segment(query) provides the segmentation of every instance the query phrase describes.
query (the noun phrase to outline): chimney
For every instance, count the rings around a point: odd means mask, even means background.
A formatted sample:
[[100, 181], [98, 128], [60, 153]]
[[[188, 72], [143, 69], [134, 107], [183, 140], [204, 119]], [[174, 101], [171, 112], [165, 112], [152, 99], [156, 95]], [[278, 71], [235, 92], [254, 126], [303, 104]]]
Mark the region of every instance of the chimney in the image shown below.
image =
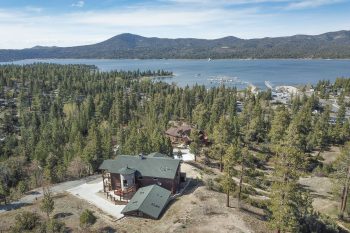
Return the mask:
[[141, 159], [145, 159], [144, 154], [141, 152], [139, 155], [140, 160]]

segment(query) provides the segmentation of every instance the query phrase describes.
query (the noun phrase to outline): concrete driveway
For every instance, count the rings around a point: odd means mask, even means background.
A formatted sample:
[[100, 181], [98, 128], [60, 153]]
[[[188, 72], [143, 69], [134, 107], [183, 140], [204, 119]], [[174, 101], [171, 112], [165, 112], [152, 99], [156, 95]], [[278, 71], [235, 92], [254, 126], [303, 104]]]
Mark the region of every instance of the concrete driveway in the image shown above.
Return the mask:
[[72, 188], [67, 190], [69, 193], [94, 205], [106, 213], [112, 216], [117, 219], [121, 219], [124, 215], [121, 214], [122, 209], [126, 206], [124, 205], [116, 205], [109, 201], [105, 198], [98, 195], [98, 191], [99, 192], [103, 190], [103, 185], [102, 178], [99, 179], [102, 181], [96, 182], [92, 182], [83, 184], [77, 187]]
[[[41, 188], [37, 188], [28, 192], [21, 198], [17, 201], [14, 201], [6, 205], [0, 205], [0, 213], [13, 210], [32, 203], [37, 199], [43, 196], [43, 191], [42, 186]], [[79, 186], [82, 184], [93, 181], [99, 179], [101, 179], [101, 175], [94, 175], [92, 176], [87, 177], [77, 180], [64, 182], [56, 184], [51, 186], [50, 189], [53, 194], [56, 194], [63, 193], [69, 189]]]

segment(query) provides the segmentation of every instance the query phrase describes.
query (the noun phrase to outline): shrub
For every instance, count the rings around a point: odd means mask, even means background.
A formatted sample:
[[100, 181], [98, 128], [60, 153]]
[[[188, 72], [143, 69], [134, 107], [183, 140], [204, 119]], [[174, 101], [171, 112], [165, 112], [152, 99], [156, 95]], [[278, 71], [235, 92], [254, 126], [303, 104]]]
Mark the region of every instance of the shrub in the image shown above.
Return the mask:
[[207, 178], [205, 183], [208, 190], [213, 190], [214, 186], [214, 183], [212, 179], [210, 178], [208, 178], [208, 180]]
[[80, 226], [83, 227], [87, 227], [93, 225], [96, 221], [96, 217], [94, 216], [93, 212], [87, 209], [85, 209], [80, 216]]
[[22, 232], [25, 230], [32, 230], [38, 226], [40, 222], [40, 218], [38, 214], [34, 212], [30, 212], [26, 211], [16, 215], [15, 220], [16, 220], [14, 230], [13, 228], [13, 232]]
[[303, 218], [301, 221], [300, 226], [301, 227], [300, 232], [305, 233], [311, 233], [309, 232], [316, 233], [337, 233], [341, 232], [336, 223], [328, 217], [323, 216], [317, 213], [311, 213]]
[[46, 233], [63, 233], [67, 232], [67, 231], [66, 227], [64, 223], [54, 219], [50, 220], [46, 223]]

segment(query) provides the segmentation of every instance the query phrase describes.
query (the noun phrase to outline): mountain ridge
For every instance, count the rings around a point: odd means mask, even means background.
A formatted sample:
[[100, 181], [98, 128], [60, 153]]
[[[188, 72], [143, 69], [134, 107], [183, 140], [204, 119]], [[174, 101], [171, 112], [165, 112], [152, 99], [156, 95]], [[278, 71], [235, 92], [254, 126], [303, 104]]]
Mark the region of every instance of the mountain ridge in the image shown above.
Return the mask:
[[42, 46], [38, 45], [31, 48], [21, 49], [0, 49], [0, 61], [4, 62], [9, 61], [27, 59], [73, 58], [99, 59], [103, 58], [112, 59], [160, 59], [164, 58], [169, 59], [203, 59], [208, 58], [219, 59], [240, 58], [238, 59], [291, 58], [350, 58], [350, 31], [342, 30], [343, 31], [330, 32], [317, 35], [306, 35], [300, 34], [292, 36], [276, 37], [269, 37], [250, 39], [243, 39], [232, 36], [214, 39], [178, 38], [174, 39], [153, 37], [145, 37], [129, 33], [120, 34], [98, 43], [93, 44], [68, 47], [46, 46]]

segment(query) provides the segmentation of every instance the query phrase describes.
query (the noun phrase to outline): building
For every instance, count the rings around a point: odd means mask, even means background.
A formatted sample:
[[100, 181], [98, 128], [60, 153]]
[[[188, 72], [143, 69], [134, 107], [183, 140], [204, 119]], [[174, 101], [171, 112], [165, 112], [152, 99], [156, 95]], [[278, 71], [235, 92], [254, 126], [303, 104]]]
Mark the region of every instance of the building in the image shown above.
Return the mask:
[[[167, 131], [166, 129], [165, 135], [171, 139], [172, 144], [183, 144], [187, 145], [191, 143], [191, 141], [192, 141], [190, 137], [191, 133], [192, 130], [196, 130], [189, 125], [185, 123], [184, 122], [181, 126], [175, 127], [170, 127]], [[200, 130], [198, 132], [199, 140], [204, 144], [208, 144], [208, 139], [204, 131]]]
[[146, 217], [156, 219], [161, 215], [168, 203], [170, 199], [171, 193], [170, 191], [157, 185], [150, 185], [139, 189], [121, 212], [122, 214], [127, 215], [142, 217]]
[[117, 156], [117, 158], [113, 160], [104, 160], [99, 169], [103, 171], [103, 178], [104, 192], [113, 191], [117, 195], [123, 198], [127, 198], [131, 192], [133, 194], [140, 188], [151, 185], [156, 184], [168, 190], [174, 194], [177, 192], [180, 182], [180, 161], [167, 157], [160, 157], [158, 153], [153, 153], [156, 157], [148, 156], [137, 156], [123, 155]]
[[191, 141], [189, 137], [192, 129], [191, 125], [183, 124], [181, 126], [177, 127], [172, 127], [167, 130], [166, 131], [165, 133], [170, 139], [173, 144], [178, 144], [180, 143], [189, 144]]
[[176, 160], [160, 153], [155, 152], [147, 156], [142, 155], [138, 156], [122, 155], [117, 156], [116, 159], [104, 160], [98, 169], [102, 170], [103, 185], [103, 189], [107, 196], [114, 200], [118, 199], [123, 202], [127, 202], [127, 204], [121, 213], [136, 216], [143, 216], [157, 219], [165, 208], [170, 198], [171, 194], [176, 194], [180, 187], [180, 183], [185, 174], [180, 172], [180, 160]]

